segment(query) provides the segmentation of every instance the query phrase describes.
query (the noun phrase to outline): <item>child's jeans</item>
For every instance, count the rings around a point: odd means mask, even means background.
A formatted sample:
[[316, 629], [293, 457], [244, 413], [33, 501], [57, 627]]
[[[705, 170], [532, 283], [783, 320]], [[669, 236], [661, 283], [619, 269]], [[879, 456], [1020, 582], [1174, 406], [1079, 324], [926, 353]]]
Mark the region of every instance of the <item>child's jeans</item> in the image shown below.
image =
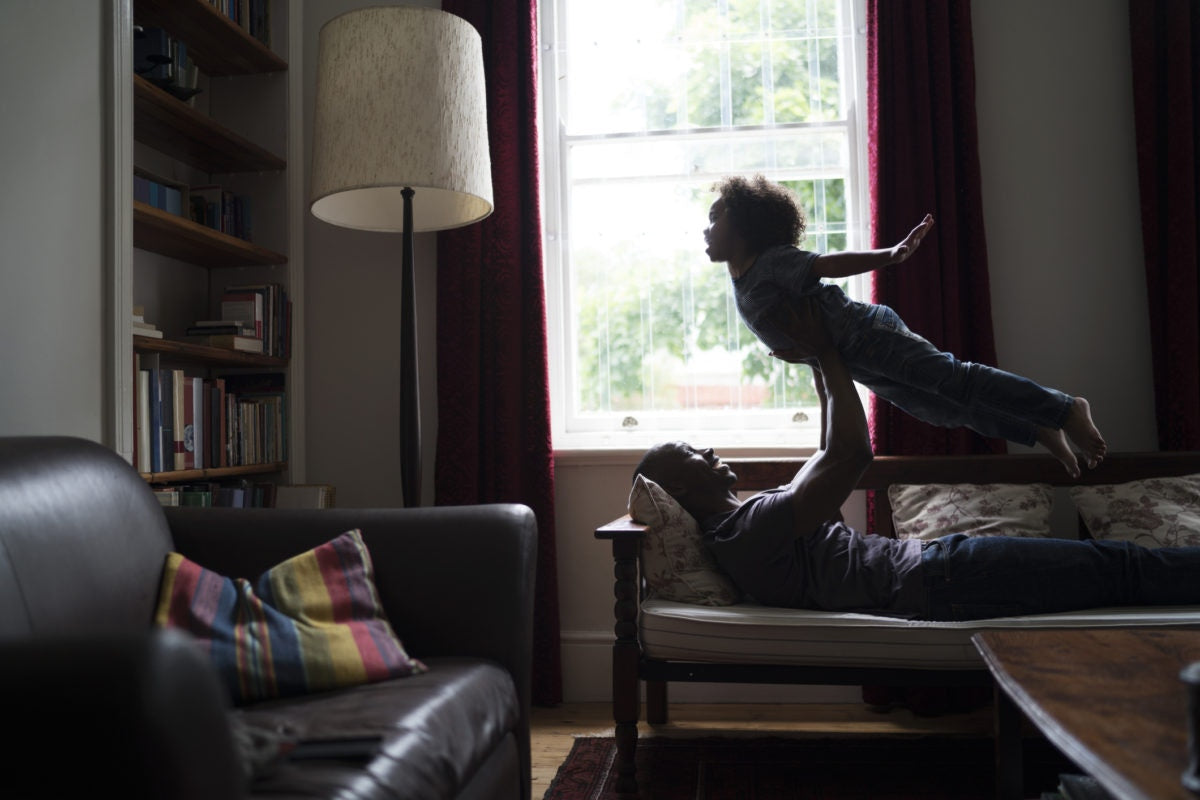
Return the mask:
[[1035, 445], [1038, 427], [1061, 429], [1073, 400], [1070, 396], [1008, 372], [981, 364], [960, 361], [953, 354], [942, 352], [908, 328], [890, 307], [877, 305], [870, 324], [846, 333], [838, 346], [853, 378], [902, 410], [930, 424], [951, 428], [966, 426], [986, 436], [997, 437], [1025, 445]]

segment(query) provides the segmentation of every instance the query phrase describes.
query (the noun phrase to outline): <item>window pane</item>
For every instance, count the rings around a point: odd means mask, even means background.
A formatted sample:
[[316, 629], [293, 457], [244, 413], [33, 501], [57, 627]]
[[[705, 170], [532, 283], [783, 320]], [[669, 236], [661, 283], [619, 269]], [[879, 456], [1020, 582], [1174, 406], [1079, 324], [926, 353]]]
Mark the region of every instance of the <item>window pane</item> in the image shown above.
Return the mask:
[[564, 34], [553, 69], [560, 162], [547, 166], [560, 193], [562, 244], [549, 247], [561, 260], [553, 302], [562, 302], [565, 406], [554, 413], [571, 430], [613, 430], [633, 426], [690, 431], [700, 427], [777, 429], [804, 421], [816, 402], [809, 369], [775, 360], [739, 320], [726, 266], [708, 261], [703, 238], [714, 182], [725, 175], [762, 173], [793, 188], [809, 217], [803, 248], [822, 252], [846, 248], [854, 222], [847, 98], [855, 95], [840, 84], [849, 36], [842, 26], [841, 0], [554, 0]]

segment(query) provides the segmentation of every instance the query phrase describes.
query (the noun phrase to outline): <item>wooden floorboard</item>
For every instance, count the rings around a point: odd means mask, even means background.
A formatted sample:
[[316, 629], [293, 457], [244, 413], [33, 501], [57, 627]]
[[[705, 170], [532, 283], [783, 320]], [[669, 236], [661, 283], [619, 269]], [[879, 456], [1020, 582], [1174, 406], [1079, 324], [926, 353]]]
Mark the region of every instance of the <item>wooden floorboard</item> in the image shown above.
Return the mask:
[[[642, 721], [639, 726], [639, 735], [690, 735], [747, 732], [768, 735], [773, 732], [820, 736], [900, 735], [938, 733], [951, 735], [990, 736], [992, 731], [992, 710], [990, 706], [973, 712], [923, 718], [899, 709], [880, 714], [864, 704], [832, 704], [745, 705], [739, 704], [678, 704], [670, 707], [671, 723], [653, 727]], [[555, 708], [533, 708], [531, 724], [533, 800], [542, 800], [559, 767], [568, 754], [576, 736], [612, 736], [611, 704], [607, 703], [568, 703]]]

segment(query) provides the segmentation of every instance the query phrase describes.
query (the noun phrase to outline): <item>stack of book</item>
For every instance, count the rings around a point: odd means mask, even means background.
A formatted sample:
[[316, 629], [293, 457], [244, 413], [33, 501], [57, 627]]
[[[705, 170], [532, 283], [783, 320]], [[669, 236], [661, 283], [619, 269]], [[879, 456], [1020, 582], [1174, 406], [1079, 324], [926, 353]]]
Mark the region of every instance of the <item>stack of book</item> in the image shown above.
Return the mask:
[[213, 346], [286, 358], [290, 353], [290, 326], [291, 304], [286, 291], [279, 283], [226, 286], [221, 295], [218, 319], [195, 321], [187, 330], [187, 334], [195, 341]]
[[133, 307], [132, 320], [132, 326], [134, 335], [156, 338], [163, 338], [163, 333], [154, 324], [146, 322], [144, 312], [144, 307], [139, 305]]
[[217, 320], [198, 320], [186, 329], [187, 334], [192, 340], [209, 346], [225, 348], [244, 352], [263, 353], [263, 340], [256, 332], [254, 322], [237, 319], [219, 319]]

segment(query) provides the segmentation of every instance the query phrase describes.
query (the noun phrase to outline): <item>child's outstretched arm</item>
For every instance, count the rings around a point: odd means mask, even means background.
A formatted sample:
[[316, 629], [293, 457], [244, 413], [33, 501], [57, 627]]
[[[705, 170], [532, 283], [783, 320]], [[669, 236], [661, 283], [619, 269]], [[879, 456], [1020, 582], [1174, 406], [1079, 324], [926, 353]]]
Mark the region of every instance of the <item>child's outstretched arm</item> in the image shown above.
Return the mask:
[[812, 271], [817, 276], [823, 278], [839, 278], [868, 272], [905, 261], [916, 251], [925, 235], [934, 223], [932, 215], [928, 213], [903, 241], [890, 248], [867, 251], [846, 251], [822, 254], [813, 261]]

